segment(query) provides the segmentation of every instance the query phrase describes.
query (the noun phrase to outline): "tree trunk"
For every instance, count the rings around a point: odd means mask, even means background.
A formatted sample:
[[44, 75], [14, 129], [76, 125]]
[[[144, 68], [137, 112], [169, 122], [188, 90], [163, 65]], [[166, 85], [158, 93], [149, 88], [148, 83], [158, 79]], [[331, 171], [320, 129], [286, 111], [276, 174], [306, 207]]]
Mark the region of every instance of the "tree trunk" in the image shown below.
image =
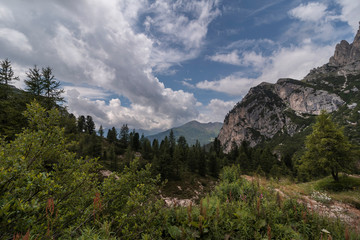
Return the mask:
[[337, 183], [339, 180], [338, 174], [337, 170], [336, 173], [333, 169], [331, 173], [332, 175], [332, 176]]

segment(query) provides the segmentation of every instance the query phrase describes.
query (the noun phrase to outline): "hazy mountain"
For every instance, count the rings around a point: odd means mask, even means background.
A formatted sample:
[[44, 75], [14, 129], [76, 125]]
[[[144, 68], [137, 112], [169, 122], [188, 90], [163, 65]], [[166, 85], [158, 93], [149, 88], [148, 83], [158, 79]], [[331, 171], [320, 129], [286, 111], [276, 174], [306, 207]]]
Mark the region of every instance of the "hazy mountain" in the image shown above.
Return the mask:
[[[200, 140], [199, 141], [201, 145], [206, 144], [214, 140], [214, 138], [218, 135], [220, 130], [223, 124], [218, 122], [211, 123], [213, 122], [207, 123], [202, 123], [195, 121], [191, 121], [179, 127], [173, 128], [172, 129], [176, 138], [176, 139], [181, 136], [185, 137], [189, 145], [195, 144], [196, 140]], [[154, 135], [146, 136], [151, 142], [155, 139], [158, 139], [159, 141], [164, 140], [165, 136], [169, 136], [170, 131], [171, 129], [161, 132]]]

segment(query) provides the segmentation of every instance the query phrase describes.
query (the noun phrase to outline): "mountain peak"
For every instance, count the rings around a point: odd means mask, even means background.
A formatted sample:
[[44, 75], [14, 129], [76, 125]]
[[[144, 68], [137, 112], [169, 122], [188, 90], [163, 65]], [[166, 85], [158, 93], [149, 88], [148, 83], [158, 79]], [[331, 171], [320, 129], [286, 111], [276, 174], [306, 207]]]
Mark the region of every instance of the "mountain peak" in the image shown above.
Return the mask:
[[[355, 99], [360, 99], [358, 94], [360, 86], [358, 80], [360, 76], [360, 28], [351, 44], [344, 40], [337, 44], [334, 55], [330, 58], [329, 62], [321, 67], [314, 69], [301, 81], [288, 78], [279, 79], [276, 84], [262, 83], [250, 89], [247, 95], [238, 103], [234, 107], [226, 116], [222, 128], [219, 133], [218, 138], [222, 145], [225, 152], [229, 152], [234, 144], [239, 146], [244, 141], [248, 142], [251, 147], [277, 137], [277, 141], [283, 141], [283, 138], [291, 138], [300, 133], [306, 130], [309, 125], [313, 122], [314, 116], [320, 114], [323, 109], [335, 115], [339, 111], [343, 111], [347, 110], [346, 105], [350, 106], [351, 111], [359, 103]], [[358, 123], [349, 123], [348, 119], [346, 123], [351, 129]], [[356, 115], [358, 110], [353, 110]], [[346, 76], [352, 74], [355, 76]]]
[[331, 74], [337, 76], [341, 75], [356, 74], [360, 71], [360, 21], [359, 23], [359, 29], [356, 34], [352, 43], [347, 42], [346, 40], [342, 40], [341, 42], [336, 45], [334, 55], [330, 58], [328, 63], [320, 67], [312, 69], [308, 75], [304, 79], [305, 81], [310, 82], [316, 79], [325, 74]]
[[356, 61], [360, 61], [360, 21], [359, 24], [359, 29], [356, 34], [352, 43], [350, 44], [345, 40], [343, 40], [338, 44], [336, 46], [334, 55], [330, 58], [329, 63], [330, 66], [334, 66], [337, 67], [346, 65]]
[[146, 136], [151, 142], [155, 139], [162, 140], [169, 135], [171, 129], [173, 130], [174, 136], [177, 138], [181, 136], [185, 137], [189, 145], [194, 145], [198, 139], [201, 145], [207, 144], [213, 140], [218, 134], [223, 124], [218, 122], [201, 123], [195, 120], [193, 120], [181, 126], [166, 130], [166, 131], [154, 135]]

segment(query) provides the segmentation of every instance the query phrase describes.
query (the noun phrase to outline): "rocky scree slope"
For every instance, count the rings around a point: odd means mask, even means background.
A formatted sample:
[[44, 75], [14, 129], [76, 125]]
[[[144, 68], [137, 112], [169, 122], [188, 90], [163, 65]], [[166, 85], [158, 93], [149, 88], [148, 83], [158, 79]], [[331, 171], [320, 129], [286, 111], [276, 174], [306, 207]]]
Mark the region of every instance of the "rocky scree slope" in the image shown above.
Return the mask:
[[279, 79], [276, 84], [262, 83], [255, 87], [251, 88], [248, 93], [226, 116], [218, 137], [223, 147], [225, 152], [229, 152], [234, 143], [239, 146], [242, 141], [246, 141], [253, 147], [265, 141], [270, 140], [277, 136], [284, 135], [291, 137], [301, 132], [311, 124], [314, 120], [314, 116], [320, 114], [321, 110], [325, 110], [333, 115], [334, 119], [343, 126], [345, 126], [345, 132], [353, 142], [360, 142], [360, 28], [354, 39], [353, 43], [350, 44], [344, 40], [336, 46], [335, 52], [327, 64], [313, 70], [301, 81], [293, 79]]

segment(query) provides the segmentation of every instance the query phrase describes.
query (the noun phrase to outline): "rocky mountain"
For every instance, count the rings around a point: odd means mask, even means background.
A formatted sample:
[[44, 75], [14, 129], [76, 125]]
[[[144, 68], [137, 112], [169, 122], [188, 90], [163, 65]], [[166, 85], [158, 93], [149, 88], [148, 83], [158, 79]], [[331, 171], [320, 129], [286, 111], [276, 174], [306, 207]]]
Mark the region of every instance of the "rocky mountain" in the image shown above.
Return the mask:
[[350, 44], [344, 40], [337, 44], [334, 55], [330, 58], [329, 63], [314, 69], [301, 81], [293, 79], [280, 79], [274, 84], [266, 83], [262, 83], [255, 87], [251, 88], [248, 93], [226, 116], [218, 137], [223, 147], [225, 152], [229, 152], [233, 144], [240, 145], [242, 141], [248, 141], [251, 147], [270, 140], [291, 138], [302, 133], [314, 120], [314, 116], [318, 115], [323, 109], [332, 114], [334, 119], [343, 126], [345, 127], [345, 132], [352, 141], [360, 142], [360, 28], [354, 39], [353, 43]]
[[185, 137], [189, 145], [195, 144], [197, 139], [201, 145], [207, 144], [214, 140], [214, 138], [218, 135], [220, 130], [223, 124], [218, 122], [211, 123], [213, 122], [207, 123], [202, 123], [195, 121], [191, 121], [179, 127], [173, 128], [157, 134], [146, 137], [152, 142], [154, 139], [158, 139], [159, 141], [164, 140], [165, 136], [169, 136], [170, 131], [173, 130], [176, 139], [181, 136]]

